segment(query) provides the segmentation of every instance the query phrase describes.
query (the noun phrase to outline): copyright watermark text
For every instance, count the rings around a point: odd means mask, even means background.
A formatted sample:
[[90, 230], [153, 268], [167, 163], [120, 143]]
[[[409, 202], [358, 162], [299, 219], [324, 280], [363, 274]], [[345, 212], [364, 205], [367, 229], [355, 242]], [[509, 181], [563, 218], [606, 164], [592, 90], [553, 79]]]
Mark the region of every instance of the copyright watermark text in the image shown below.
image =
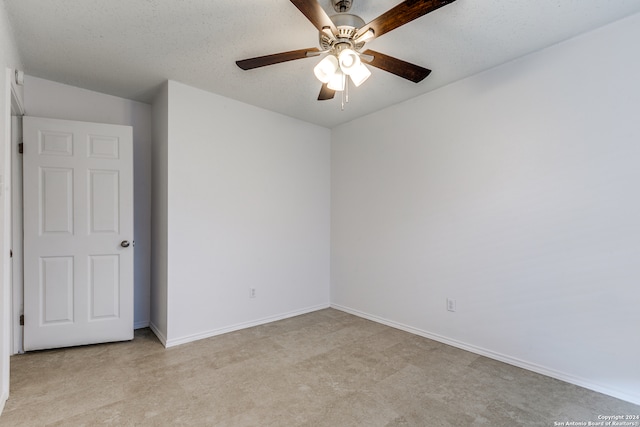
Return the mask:
[[640, 427], [640, 414], [623, 414], [625, 415], [616, 414], [614, 415], [599, 415], [593, 420], [573, 420], [553, 421], [553, 427], [583, 426], [599, 426], [608, 427], [615, 426], [636, 427]]

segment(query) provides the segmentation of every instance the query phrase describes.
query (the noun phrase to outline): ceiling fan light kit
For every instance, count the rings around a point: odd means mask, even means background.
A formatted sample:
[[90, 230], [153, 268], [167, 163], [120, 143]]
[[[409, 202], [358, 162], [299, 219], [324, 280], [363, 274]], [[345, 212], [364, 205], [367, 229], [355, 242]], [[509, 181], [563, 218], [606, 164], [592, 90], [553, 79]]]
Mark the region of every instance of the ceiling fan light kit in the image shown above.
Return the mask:
[[361, 62], [359, 54], [350, 48], [344, 48], [336, 55], [333, 51], [318, 63], [314, 69], [314, 73], [320, 82], [325, 83], [329, 83], [329, 88], [338, 91], [344, 90], [344, 82], [337, 84], [338, 80], [343, 81], [345, 76], [349, 76], [356, 87], [360, 86], [371, 74], [367, 67]]
[[323, 83], [328, 83], [333, 75], [339, 70], [339, 66], [338, 59], [332, 55], [327, 56], [318, 63], [314, 69], [314, 73], [317, 79]]
[[332, 75], [328, 83], [328, 88], [334, 91], [342, 91], [344, 90], [346, 85], [345, 84], [345, 76], [343, 72], [339, 70], [333, 75]]
[[290, 0], [318, 30], [320, 49], [315, 48], [303, 49], [241, 60], [235, 62], [242, 70], [247, 70], [312, 56], [327, 54], [313, 69], [314, 75], [323, 84], [317, 100], [333, 99], [336, 92], [342, 92], [342, 108], [348, 100], [348, 87], [347, 76], [357, 88], [371, 76], [371, 72], [363, 61], [369, 65], [383, 70], [416, 83], [421, 81], [432, 72], [425, 68], [369, 49], [361, 51], [366, 43], [394, 29], [450, 3], [456, 0], [405, 0], [367, 24], [358, 16], [348, 13], [352, 5], [352, 0], [329, 0], [337, 14], [329, 17], [317, 0]]
[[347, 48], [340, 52], [338, 57], [340, 68], [345, 74], [350, 75], [360, 66], [362, 65], [359, 57], [356, 52], [351, 49]]
[[358, 87], [371, 76], [371, 72], [364, 64], [360, 64], [361, 66], [359, 67], [350, 74], [349, 77], [356, 87]]

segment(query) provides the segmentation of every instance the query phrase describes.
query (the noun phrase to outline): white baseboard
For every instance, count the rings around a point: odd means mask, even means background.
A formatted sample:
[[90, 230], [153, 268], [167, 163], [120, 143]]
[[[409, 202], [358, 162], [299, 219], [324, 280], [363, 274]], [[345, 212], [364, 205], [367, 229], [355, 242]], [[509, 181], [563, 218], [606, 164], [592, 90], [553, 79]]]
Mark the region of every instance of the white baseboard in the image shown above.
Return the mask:
[[0, 416], [1, 416], [5, 406], [5, 404], [8, 398], [8, 396], [6, 396], [3, 392], [3, 394], [0, 398]]
[[[324, 309], [329, 308], [329, 304], [323, 304], [302, 309], [263, 318], [247, 322], [240, 323], [209, 331], [168, 340], [158, 337], [167, 348], [219, 335], [231, 332], [272, 322]], [[158, 335], [152, 324], [151, 329]]]
[[149, 327], [150, 326], [150, 322], [148, 319], [142, 321], [134, 322], [134, 330], [136, 329], [140, 329]]
[[640, 394], [633, 394], [612, 388], [608, 386], [594, 382], [590, 380], [578, 377], [516, 358], [489, 350], [452, 339], [433, 333], [416, 328], [343, 306], [331, 303], [331, 307], [338, 310], [401, 330], [455, 347], [480, 355], [553, 378], [588, 389], [614, 397], [635, 404], [640, 405]]
[[162, 334], [158, 327], [151, 322], [150, 321], [149, 326], [151, 330], [156, 336], [165, 348], [167, 347], [167, 343], [166, 345], [167, 340], [163, 333]]

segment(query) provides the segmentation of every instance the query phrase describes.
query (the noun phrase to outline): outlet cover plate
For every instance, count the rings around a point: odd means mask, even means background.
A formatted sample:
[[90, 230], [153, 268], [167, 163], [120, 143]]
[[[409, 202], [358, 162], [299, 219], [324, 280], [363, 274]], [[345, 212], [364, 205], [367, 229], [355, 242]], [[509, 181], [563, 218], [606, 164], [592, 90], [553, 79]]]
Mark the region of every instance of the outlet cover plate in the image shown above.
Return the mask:
[[447, 298], [446, 303], [447, 301], [447, 310], [451, 312], [455, 312], [456, 310], [456, 300], [451, 298]]

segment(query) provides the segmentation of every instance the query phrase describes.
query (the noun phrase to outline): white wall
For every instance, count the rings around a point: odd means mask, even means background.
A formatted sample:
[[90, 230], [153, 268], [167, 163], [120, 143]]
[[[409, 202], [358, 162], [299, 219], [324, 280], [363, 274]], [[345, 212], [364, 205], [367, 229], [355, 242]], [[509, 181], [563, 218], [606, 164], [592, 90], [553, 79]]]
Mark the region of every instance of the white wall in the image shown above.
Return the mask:
[[7, 166], [9, 159], [11, 137], [10, 133], [11, 99], [11, 85], [10, 81], [11, 71], [6, 69], [21, 68], [21, 64], [13, 38], [3, 2], [0, 2], [0, 134], [0, 174], [2, 181], [0, 188], [0, 224], [3, 224], [0, 228], [0, 316], [0, 413], [3, 408], [9, 393], [9, 356], [11, 352], [11, 286], [7, 278], [8, 253], [10, 246], [10, 235], [6, 232], [4, 224], [10, 215], [10, 210], [6, 198], [8, 188], [6, 184], [10, 182], [10, 175]]
[[133, 126], [134, 182], [134, 237], [135, 241], [134, 278], [134, 324], [136, 328], [148, 327], [150, 318], [150, 257], [151, 252], [150, 239], [151, 197], [151, 111], [150, 105], [25, 75], [24, 100], [26, 114], [30, 116]]
[[[332, 272], [331, 301], [336, 307], [400, 327], [640, 404], [640, 147], [640, 57], [636, 41], [640, 40], [640, 14], [629, 18], [406, 102], [335, 128], [332, 133]], [[446, 311], [446, 297], [457, 299], [457, 312]]]
[[163, 343], [166, 344], [167, 336], [167, 311], [168, 307], [167, 292], [168, 244], [167, 240], [168, 226], [168, 207], [167, 200], [168, 168], [168, 83], [165, 83], [159, 90], [152, 105], [152, 133], [153, 137], [152, 152], [152, 200], [151, 279], [151, 322], [150, 327]]
[[[171, 81], [168, 85], [168, 177], [167, 342], [168, 346], [325, 307], [329, 305], [330, 173], [330, 130]], [[256, 298], [249, 299], [249, 288], [256, 288]]]

